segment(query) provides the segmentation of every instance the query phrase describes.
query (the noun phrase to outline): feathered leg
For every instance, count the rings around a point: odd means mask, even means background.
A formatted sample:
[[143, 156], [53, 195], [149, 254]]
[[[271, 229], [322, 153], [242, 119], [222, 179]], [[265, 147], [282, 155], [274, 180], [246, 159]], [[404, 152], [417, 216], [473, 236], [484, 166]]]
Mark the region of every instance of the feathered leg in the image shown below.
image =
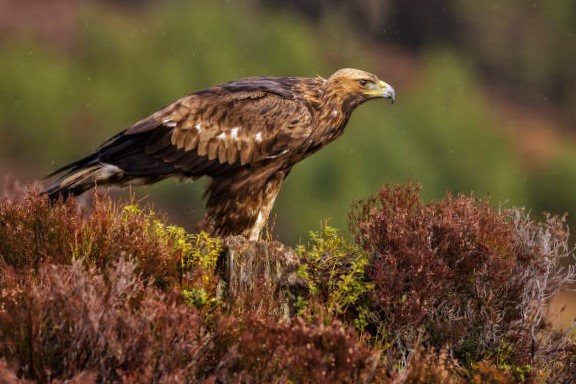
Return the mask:
[[240, 235], [254, 241], [258, 240], [263, 229], [267, 222], [275, 200], [282, 183], [288, 174], [290, 170], [277, 170], [277, 168], [263, 168], [259, 170], [249, 169], [239, 170], [231, 174], [224, 175], [213, 179], [206, 192], [208, 196], [206, 219], [214, 224], [214, 234], [219, 236]]

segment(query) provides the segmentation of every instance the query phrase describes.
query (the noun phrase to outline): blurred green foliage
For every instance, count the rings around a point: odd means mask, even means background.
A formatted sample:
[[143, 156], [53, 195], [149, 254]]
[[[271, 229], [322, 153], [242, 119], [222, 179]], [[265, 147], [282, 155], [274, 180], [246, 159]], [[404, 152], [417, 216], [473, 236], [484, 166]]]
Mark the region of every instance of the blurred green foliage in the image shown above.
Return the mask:
[[[328, 76], [341, 66], [359, 67], [373, 72], [394, 85], [395, 79], [377, 71], [377, 56], [387, 54], [377, 49], [369, 49], [339, 14], [329, 14], [316, 24], [289, 11], [261, 8], [253, 2], [237, 2], [209, 1], [155, 3], [137, 12], [107, 8], [90, 3], [83, 6], [73, 48], [66, 53], [26, 37], [0, 43], [0, 172], [13, 170], [31, 180], [39, 178], [55, 168], [94, 149], [99, 142], [183, 95], [232, 79], [255, 75], [273, 75]], [[430, 49], [421, 59], [424, 69], [417, 84], [408, 92], [398, 88], [398, 103], [393, 106], [379, 102], [368, 103], [356, 111], [343, 138], [296, 167], [285, 184], [276, 204], [277, 221], [274, 228], [282, 240], [295, 243], [322, 219], [331, 218], [335, 227], [344, 229], [349, 203], [365, 196], [386, 182], [399, 182], [412, 178], [423, 184], [424, 198], [440, 198], [447, 190], [493, 196], [491, 201], [531, 207], [537, 212], [553, 201], [557, 210], [576, 212], [576, 200], [568, 193], [561, 192], [574, 159], [569, 150], [550, 166], [544, 165], [533, 174], [523, 169], [513, 150], [514, 144], [502, 133], [498, 117], [493, 114], [470, 64], [452, 49]], [[202, 212], [202, 183], [184, 185], [168, 181], [153, 187], [136, 191], [139, 195], [150, 194], [153, 202], [172, 216], [174, 222], [192, 227]], [[548, 12], [563, 15], [555, 7]]]

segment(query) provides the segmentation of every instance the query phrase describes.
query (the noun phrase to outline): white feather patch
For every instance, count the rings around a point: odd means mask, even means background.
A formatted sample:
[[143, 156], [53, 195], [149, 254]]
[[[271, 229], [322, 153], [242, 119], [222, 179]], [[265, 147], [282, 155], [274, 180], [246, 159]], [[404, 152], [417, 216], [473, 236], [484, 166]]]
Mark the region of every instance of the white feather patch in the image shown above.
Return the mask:
[[250, 232], [249, 239], [249, 240], [254, 241], [258, 241], [260, 233], [266, 223], [265, 224], [265, 219], [262, 211], [259, 211], [256, 221]]
[[282, 152], [275, 155], [269, 156], [268, 155], [268, 159], [273, 159], [283, 155], [289, 151], [287, 149], [283, 151]]
[[232, 140], [233, 139], [237, 139], [238, 137], [238, 133], [240, 129], [240, 127], [236, 127], [232, 128], [230, 132]]
[[166, 126], [171, 128], [176, 127], [177, 123], [174, 121], [170, 119], [166, 119], [162, 121], [162, 124]]
[[100, 163], [101, 165], [99, 173], [99, 176], [104, 179], [105, 179], [109, 178], [118, 174], [123, 174], [124, 172], [122, 169], [112, 164], [104, 163]]

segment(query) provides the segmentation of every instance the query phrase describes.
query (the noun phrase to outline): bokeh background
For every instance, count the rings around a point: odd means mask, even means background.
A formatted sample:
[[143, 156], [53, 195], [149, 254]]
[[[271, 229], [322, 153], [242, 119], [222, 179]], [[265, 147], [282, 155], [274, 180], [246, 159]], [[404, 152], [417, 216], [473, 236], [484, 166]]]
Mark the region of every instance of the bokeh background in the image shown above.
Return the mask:
[[[483, 1], [455, 0], [331, 0], [316, 1], [246, 0], [156, 0], [91, 1], [67, 0], [0, 0], [0, 188], [11, 191], [90, 151], [109, 136], [183, 95], [229, 80], [253, 75], [298, 76], [328, 76], [340, 67], [356, 67], [371, 71], [396, 87], [398, 103], [370, 102], [357, 109], [343, 137], [293, 169], [276, 203], [274, 233], [282, 241], [295, 245], [324, 219], [330, 219], [332, 225], [345, 231], [349, 205], [387, 183], [404, 183], [410, 178], [422, 184], [425, 199], [441, 198], [447, 191], [489, 197], [496, 207], [524, 206], [538, 216], [541, 212], [566, 213], [572, 226], [576, 217], [576, 5], [573, 0], [505, 0]], [[172, 222], [192, 228], [202, 213], [203, 183], [184, 184], [169, 181], [134, 192], [168, 214]]]

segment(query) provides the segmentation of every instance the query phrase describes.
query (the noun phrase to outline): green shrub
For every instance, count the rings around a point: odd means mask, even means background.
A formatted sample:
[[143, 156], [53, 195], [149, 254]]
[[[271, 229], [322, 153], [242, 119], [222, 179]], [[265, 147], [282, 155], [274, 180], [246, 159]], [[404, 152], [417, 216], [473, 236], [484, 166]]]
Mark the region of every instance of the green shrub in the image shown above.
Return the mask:
[[[307, 245], [301, 245], [297, 248], [297, 252], [302, 259], [298, 272], [300, 276], [308, 281], [310, 289], [310, 298], [316, 303], [320, 303], [332, 314], [355, 325], [359, 331], [363, 331], [367, 323], [368, 308], [366, 304], [367, 295], [373, 288], [373, 283], [367, 280], [365, 269], [369, 262], [369, 254], [361, 249], [355, 244], [347, 242], [341, 234], [335, 229], [326, 224], [322, 224], [319, 232], [310, 232], [310, 239]], [[299, 309], [303, 312], [305, 306]]]

